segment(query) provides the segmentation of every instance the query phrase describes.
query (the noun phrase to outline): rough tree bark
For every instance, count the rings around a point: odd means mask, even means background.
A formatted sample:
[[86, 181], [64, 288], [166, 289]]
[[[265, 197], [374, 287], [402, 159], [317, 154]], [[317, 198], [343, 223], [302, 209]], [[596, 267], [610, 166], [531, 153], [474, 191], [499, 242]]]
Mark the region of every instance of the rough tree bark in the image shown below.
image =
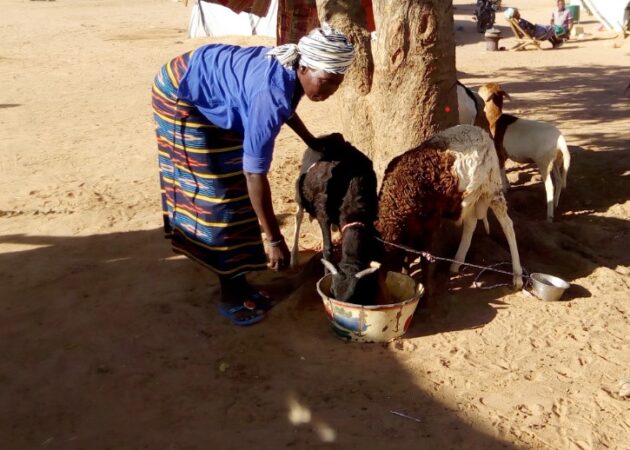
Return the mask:
[[358, 0], [317, 0], [320, 18], [349, 35], [357, 51], [357, 58], [337, 94], [341, 99], [341, 116], [344, 136], [373, 159], [379, 180], [391, 158], [419, 144], [434, 133], [457, 123], [456, 79], [452, 0], [373, 0], [377, 31], [377, 42], [371, 42], [363, 10]]

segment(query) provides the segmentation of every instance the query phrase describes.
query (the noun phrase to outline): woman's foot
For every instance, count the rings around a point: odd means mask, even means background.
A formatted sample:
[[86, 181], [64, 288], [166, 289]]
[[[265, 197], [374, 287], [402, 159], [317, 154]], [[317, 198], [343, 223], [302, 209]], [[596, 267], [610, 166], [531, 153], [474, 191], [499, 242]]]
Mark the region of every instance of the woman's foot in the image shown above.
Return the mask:
[[248, 288], [246, 296], [246, 300], [254, 302], [257, 308], [264, 310], [266, 312], [273, 308], [275, 306], [275, 302], [271, 298], [266, 292], [257, 290], [251, 286], [248, 286]]
[[256, 290], [250, 286], [244, 276], [240, 276], [235, 278], [221, 278], [221, 301], [219, 307], [219, 313], [225, 317], [229, 318], [233, 324], [241, 326], [250, 325], [260, 322], [274, 305], [272, 301], [265, 293]]
[[252, 325], [259, 322], [265, 318], [266, 311], [257, 307], [255, 303], [249, 300], [246, 300], [240, 304], [233, 304], [222, 302], [219, 307], [219, 313], [223, 316], [228, 318], [234, 325], [243, 326]]

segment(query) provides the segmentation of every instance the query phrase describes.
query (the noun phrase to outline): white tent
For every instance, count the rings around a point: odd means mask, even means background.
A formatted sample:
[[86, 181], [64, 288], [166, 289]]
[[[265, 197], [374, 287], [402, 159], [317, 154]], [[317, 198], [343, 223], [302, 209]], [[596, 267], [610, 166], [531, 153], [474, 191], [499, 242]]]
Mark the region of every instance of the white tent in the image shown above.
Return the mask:
[[243, 35], [245, 36], [256, 35], [276, 37], [276, 26], [277, 20], [278, 0], [272, 0], [269, 9], [268, 15], [264, 17], [260, 17], [250, 13], [242, 12], [238, 14], [228, 8], [218, 4], [196, 0], [193, 4], [189, 23], [188, 34], [188, 38], [207, 37], [212, 37], [230, 35]]
[[[585, 6], [607, 29], [618, 31], [627, 30], [629, 14], [630, 14], [630, 1], [626, 0], [581, 0], [578, 2]], [[570, 3], [577, 3], [573, 1]]]

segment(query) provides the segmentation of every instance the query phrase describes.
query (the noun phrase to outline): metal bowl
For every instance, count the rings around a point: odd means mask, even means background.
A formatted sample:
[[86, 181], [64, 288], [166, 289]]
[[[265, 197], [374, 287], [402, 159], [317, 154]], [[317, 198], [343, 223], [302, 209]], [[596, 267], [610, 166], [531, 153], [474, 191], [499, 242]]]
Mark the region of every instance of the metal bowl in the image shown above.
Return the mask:
[[330, 291], [332, 279], [330, 274], [320, 279], [317, 284], [317, 290], [323, 302], [325, 310], [335, 332], [340, 338], [356, 342], [388, 342], [403, 335], [409, 327], [420, 298], [424, 292], [424, 287], [409, 276], [393, 272], [389, 272], [386, 277], [385, 284], [387, 290], [394, 303], [382, 305], [366, 306], [340, 301], [331, 297]]
[[532, 287], [532, 291], [536, 296], [545, 301], [559, 301], [565, 291], [569, 288], [570, 284], [564, 280], [558, 277], [552, 275], [540, 273], [531, 273]]

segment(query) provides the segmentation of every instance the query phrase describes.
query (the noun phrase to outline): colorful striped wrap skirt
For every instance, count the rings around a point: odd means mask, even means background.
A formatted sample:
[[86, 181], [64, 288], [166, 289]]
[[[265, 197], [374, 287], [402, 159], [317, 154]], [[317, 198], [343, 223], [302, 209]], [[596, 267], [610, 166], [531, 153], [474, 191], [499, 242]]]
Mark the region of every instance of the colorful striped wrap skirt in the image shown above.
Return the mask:
[[243, 146], [241, 135], [216, 127], [193, 106], [177, 98], [179, 82], [186, 70], [191, 53], [187, 53], [166, 64], [156, 76], [152, 91], [152, 99], [158, 147], [162, 205], [165, 233], [171, 240], [174, 252], [186, 255], [222, 276], [236, 276], [249, 271], [266, 268], [266, 260], [259, 223], [248, 194], [246, 181], [242, 167]]

